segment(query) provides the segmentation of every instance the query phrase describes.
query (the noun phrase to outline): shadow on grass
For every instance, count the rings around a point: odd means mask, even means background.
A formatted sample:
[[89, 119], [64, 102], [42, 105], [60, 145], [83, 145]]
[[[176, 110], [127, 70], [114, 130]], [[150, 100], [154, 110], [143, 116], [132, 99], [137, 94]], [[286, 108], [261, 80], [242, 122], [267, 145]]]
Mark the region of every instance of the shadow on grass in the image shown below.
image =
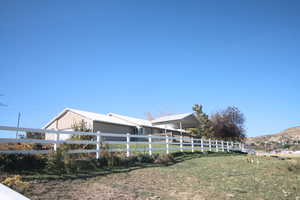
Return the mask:
[[23, 176], [23, 179], [27, 181], [31, 181], [33, 180], [42, 182], [52, 180], [66, 180], [87, 179], [92, 178], [98, 176], [106, 176], [112, 174], [124, 173], [128, 173], [135, 170], [147, 168], [167, 167], [189, 160], [197, 158], [212, 157], [236, 156], [243, 154], [239, 152], [207, 152], [203, 153], [199, 152], [191, 153], [193, 152], [177, 152], [172, 154], [174, 158], [174, 162], [166, 164], [144, 163], [136, 163], [133, 165], [125, 167], [102, 168], [98, 168], [94, 170], [88, 170], [82, 171], [75, 173], [62, 174], [60, 175], [51, 173], [47, 171], [38, 172], [34, 172], [26, 171], [19, 173], [18, 174]]

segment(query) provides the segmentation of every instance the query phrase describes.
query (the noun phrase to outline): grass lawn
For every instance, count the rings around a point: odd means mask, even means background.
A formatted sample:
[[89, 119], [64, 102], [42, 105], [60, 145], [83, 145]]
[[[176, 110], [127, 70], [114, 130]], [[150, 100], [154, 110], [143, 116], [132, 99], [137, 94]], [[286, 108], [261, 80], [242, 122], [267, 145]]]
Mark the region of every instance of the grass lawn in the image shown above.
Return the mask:
[[208, 155], [196, 154], [187, 154], [176, 157], [176, 163], [169, 166], [162, 166], [150, 164], [129, 168], [118, 168], [111, 170], [105, 170], [66, 176], [40, 175], [22, 175], [31, 185], [30, 190], [25, 193], [30, 199], [76, 199], [80, 200], [89, 199], [133, 199], [163, 199], [167, 200], [172, 199], [188, 200], [193, 199], [197, 200], [206, 199], [255, 199], [259, 200], [266, 199], [274, 200], [279, 199], [287, 199], [300, 200], [300, 168], [292, 169], [288, 167], [297, 160], [281, 160], [276, 158], [241, 155], [235, 155], [219, 153], [213, 153]]
[[[134, 150], [130, 153], [133, 155], [144, 154], [148, 154], [149, 150], [148, 151], [149, 145], [147, 144], [131, 144], [130, 147], [131, 150]], [[153, 153], [164, 154], [166, 153], [166, 145], [162, 144], [152, 144], [152, 151]], [[107, 145], [108, 147], [108, 149], [122, 149], [126, 150], [126, 145], [119, 144], [113, 145]], [[170, 143], [169, 148], [169, 153], [181, 151], [180, 150], [180, 145], [171, 145]], [[194, 148], [195, 152], [201, 152], [199, 144], [197, 147], [196, 144]], [[192, 150], [190, 149], [184, 149], [185, 152], [192, 152]], [[182, 146], [185, 147], [192, 147], [190, 146]], [[158, 149], [163, 149], [165, 150], [156, 150]], [[139, 151], [136, 150], [140, 149], [139, 150]], [[155, 149], [156, 147], [157, 149]]]

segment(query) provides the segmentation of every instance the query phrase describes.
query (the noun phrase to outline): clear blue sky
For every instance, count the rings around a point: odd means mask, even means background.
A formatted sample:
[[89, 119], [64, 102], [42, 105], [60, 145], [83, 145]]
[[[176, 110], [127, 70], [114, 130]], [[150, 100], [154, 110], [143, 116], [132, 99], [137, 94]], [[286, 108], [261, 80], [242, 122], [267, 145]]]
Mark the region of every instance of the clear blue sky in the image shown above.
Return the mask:
[[97, 1], [30, 1], [0, 0], [0, 95], [0, 102], [7, 104], [7, 107], [0, 107], [0, 125], [16, 125], [18, 112], [22, 114], [21, 127], [41, 127], [64, 108], [69, 107], [102, 113], [113, 112], [138, 117], [145, 117], [145, 112], [149, 111], [155, 114], [162, 112], [181, 113], [191, 111], [192, 105], [196, 103], [203, 104], [205, 110], [208, 114], [234, 104], [246, 115], [248, 135], [253, 136], [277, 132], [288, 127], [300, 125], [300, 56], [300, 2], [291, 0], [223, 1], [172, 1], [139, 1]]

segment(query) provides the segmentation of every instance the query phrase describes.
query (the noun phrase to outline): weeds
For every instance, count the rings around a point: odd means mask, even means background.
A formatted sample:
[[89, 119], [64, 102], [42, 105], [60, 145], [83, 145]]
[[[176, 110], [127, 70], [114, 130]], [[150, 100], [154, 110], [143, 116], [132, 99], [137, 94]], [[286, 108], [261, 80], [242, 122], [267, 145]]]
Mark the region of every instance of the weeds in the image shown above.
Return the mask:
[[30, 186], [29, 183], [25, 182], [22, 181], [22, 177], [18, 175], [12, 177], [8, 177], [3, 181], [1, 183], [19, 192], [23, 193], [28, 190]]
[[288, 168], [287, 166], [288, 171], [300, 174], [300, 160], [290, 160], [288, 163]]
[[[109, 150], [107, 146], [107, 151], [100, 154], [100, 158], [98, 159], [87, 157], [83, 157], [76, 154], [71, 154], [67, 152], [71, 149], [68, 145], [60, 145], [60, 146], [55, 153], [54, 151], [47, 156], [21, 155], [0, 155], [0, 171], [9, 173], [22, 172], [31, 173], [36, 171], [48, 174], [54, 174], [58, 175], [69, 174], [77, 174], [82, 172], [95, 171], [110, 168], [108, 169], [117, 168], [124, 168], [145, 165], [145, 164], [164, 165], [170, 165], [175, 163], [175, 158], [180, 161], [184, 159], [187, 155], [204, 155], [197, 152], [198, 153], [184, 152], [177, 152], [169, 154], [152, 154], [154, 155], [142, 154], [134, 155], [127, 158], [124, 153], [107, 152]], [[211, 156], [217, 156], [216, 152]]]

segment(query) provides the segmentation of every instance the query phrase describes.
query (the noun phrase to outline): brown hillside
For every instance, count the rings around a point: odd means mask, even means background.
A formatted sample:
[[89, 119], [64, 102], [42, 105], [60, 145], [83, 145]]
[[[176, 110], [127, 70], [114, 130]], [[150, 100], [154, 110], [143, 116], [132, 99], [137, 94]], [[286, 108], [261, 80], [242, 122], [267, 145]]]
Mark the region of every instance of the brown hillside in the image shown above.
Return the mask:
[[247, 142], [253, 143], [254, 142], [272, 142], [289, 141], [299, 141], [300, 139], [300, 126], [295, 127], [289, 128], [280, 132], [276, 134], [266, 135], [262, 136], [252, 137], [247, 138]]

